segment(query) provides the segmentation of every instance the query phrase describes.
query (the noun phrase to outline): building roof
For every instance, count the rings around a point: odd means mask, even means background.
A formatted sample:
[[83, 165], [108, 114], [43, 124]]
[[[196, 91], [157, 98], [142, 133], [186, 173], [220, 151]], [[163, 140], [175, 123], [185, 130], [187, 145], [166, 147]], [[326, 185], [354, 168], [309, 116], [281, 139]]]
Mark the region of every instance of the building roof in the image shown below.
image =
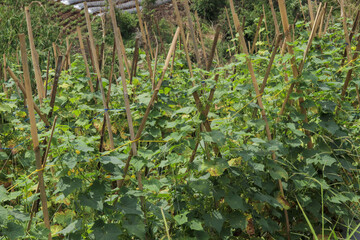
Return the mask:
[[[104, 1], [94, 0], [85, 0], [87, 2], [88, 8], [89, 13], [94, 14], [101, 14], [107, 12], [109, 8], [108, 5], [108, 1], [102, 0]], [[135, 13], [136, 11], [135, 0], [114, 0], [117, 9], [131, 13]], [[84, 8], [84, 0], [62, 0], [60, 2], [67, 5], [73, 5], [74, 8], [81, 10]], [[171, 0], [156, 0], [154, 6], [154, 7], [167, 3], [171, 2]], [[143, 0], [138, 0], [140, 5], [145, 1]], [[140, 9], [142, 9], [142, 6], [140, 6]]]

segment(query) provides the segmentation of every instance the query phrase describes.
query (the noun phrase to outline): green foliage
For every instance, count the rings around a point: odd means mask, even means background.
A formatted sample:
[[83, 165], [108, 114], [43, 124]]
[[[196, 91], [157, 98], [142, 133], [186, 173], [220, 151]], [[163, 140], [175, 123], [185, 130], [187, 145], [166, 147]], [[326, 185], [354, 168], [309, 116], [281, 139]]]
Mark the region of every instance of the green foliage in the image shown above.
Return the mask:
[[136, 30], [138, 24], [138, 20], [136, 14], [131, 14], [127, 12], [120, 11], [116, 11], [116, 18], [117, 22], [119, 25], [123, 38], [128, 39], [132, 38], [133, 37]]
[[[83, 58], [77, 54], [72, 55], [70, 71], [61, 72], [53, 116], [59, 116], [44, 173], [48, 203], [54, 239], [166, 239], [165, 221], [172, 239], [286, 239], [285, 209], [290, 220], [291, 239], [309, 239], [329, 231], [336, 240], [341, 226], [349, 227], [348, 238], [358, 226], [355, 222], [359, 219], [359, 166], [360, 130], [359, 109], [356, 101], [359, 78], [356, 74], [343, 101], [339, 96], [348, 69], [359, 70], [360, 60], [339, 70], [345, 43], [340, 22], [332, 25], [325, 37], [315, 39], [301, 76], [296, 79], [292, 77], [290, 60], [293, 55], [276, 56], [265, 91], [261, 96], [273, 139], [269, 141], [265, 133], [265, 122], [259, 111], [244, 54], [234, 55], [235, 60], [222, 67], [216, 67], [209, 72], [196, 68], [191, 79], [182, 50], [177, 50], [172, 74], [168, 71], [139, 142], [137, 156], [133, 156], [127, 176], [123, 179], [123, 171], [131, 146], [124, 105], [122, 86], [113, 83], [110, 96], [110, 114], [116, 149], [112, 152], [105, 133], [104, 152], [99, 152], [103, 113], [100, 92], [90, 93]], [[48, 231], [44, 226], [41, 212], [35, 215], [30, 231], [26, 231], [32, 204], [38, 198], [34, 154], [29, 136], [30, 128], [23, 100], [17, 94], [11, 78], [6, 84], [10, 90], [9, 98], [0, 92], [0, 136], [2, 147], [11, 148], [0, 152], [1, 169], [0, 176], [0, 235], [10, 239], [47, 239]], [[138, 129], [153, 92], [146, 67], [139, 67], [129, 91], [134, 128]], [[206, 105], [210, 90], [217, 86], [208, 118], [213, 132], [201, 132], [201, 124], [205, 119], [198, 111], [192, 95], [196, 90], [201, 94], [201, 102]], [[251, 57], [257, 80], [263, 79], [270, 56], [267, 44], [260, 44], [258, 52]], [[303, 22], [299, 21], [295, 27], [298, 34], [292, 45], [297, 66], [302, 59], [309, 35]], [[41, 120], [36, 115], [41, 148], [45, 149], [50, 134]], [[289, 85], [296, 81], [296, 92], [292, 93], [284, 115], [277, 121], [279, 110], [286, 96]], [[111, 66], [105, 66], [102, 82], [106, 93], [109, 89], [108, 73]], [[50, 112], [49, 97], [41, 104], [41, 110], [46, 113]], [[160, 75], [164, 60], [160, 55], [155, 77]], [[8, 61], [18, 76], [22, 73], [20, 66]], [[188, 162], [197, 142], [199, 143], [194, 162]], [[140, 51], [139, 65], [145, 66], [145, 52]], [[138, 173], [142, 176], [143, 191], [139, 189], [136, 177]], [[50, 93], [55, 69], [51, 69], [48, 89]], [[212, 149], [216, 143], [222, 156], [215, 156]], [[299, 104], [307, 109], [308, 123], [302, 113]], [[119, 190], [116, 186], [117, 180], [124, 180], [124, 187]], [[283, 186], [285, 197], [279, 192], [279, 180]], [[314, 148], [307, 148], [311, 138]], [[219, 81], [215, 82], [215, 74], [220, 74]], [[285, 75], [290, 79], [285, 83]]]
[[201, 17], [211, 21], [216, 20], [222, 8], [225, 6], [226, 2], [222, 0], [194, 0], [192, 6], [194, 10], [196, 10]]

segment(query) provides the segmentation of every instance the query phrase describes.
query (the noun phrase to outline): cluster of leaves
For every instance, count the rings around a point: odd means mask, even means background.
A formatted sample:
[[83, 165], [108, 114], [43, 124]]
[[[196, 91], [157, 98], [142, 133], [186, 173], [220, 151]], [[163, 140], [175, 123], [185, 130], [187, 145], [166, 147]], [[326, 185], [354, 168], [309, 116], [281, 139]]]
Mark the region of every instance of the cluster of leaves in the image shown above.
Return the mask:
[[[359, 111], [355, 102], [356, 86], [360, 83], [357, 75], [349, 87], [346, 101], [341, 101], [339, 94], [348, 69], [360, 67], [359, 60], [339, 70], [345, 43], [340, 24], [334, 24], [327, 35], [315, 41], [301, 76], [297, 79], [291, 78], [290, 54], [276, 57], [268, 84], [263, 95], [264, 105], [274, 140], [266, 140], [264, 120], [255, 113], [259, 111], [244, 54], [236, 55], [236, 61], [208, 72], [196, 68], [194, 78], [190, 78], [183, 51], [177, 50], [173, 73], [167, 73], [138, 146], [138, 155], [133, 158], [128, 176], [123, 179], [123, 169], [130, 147], [121, 85], [113, 85], [111, 90], [110, 113], [116, 146], [122, 146], [115, 151], [110, 151], [108, 141], [105, 141], [105, 154], [98, 152], [103, 109], [99, 92], [90, 93], [81, 56], [75, 55], [69, 72], [62, 72], [53, 115], [59, 116], [45, 173], [45, 179], [54, 239], [104, 239], [163, 238], [168, 234], [175, 239], [245, 239], [250, 238], [285, 239], [286, 231], [284, 210], [288, 210], [292, 239], [311, 238], [311, 227], [320, 234], [323, 229], [334, 234], [341, 225], [350, 226], [353, 221], [359, 219], [359, 131]], [[8, 100], [2, 93], [0, 106], [1, 122], [1, 142], [8, 147], [24, 144], [14, 149], [1, 152], [0, 159], [3, 163], [0, 180], [10, 182], [10, 186], [18, 185], [9, 192], [0, 185], [0, 235], [12, 239], [29, 238], [38, 239], [47, 238], [48, 231], [42, 224], [42, 211], [35, 215], [30, 231], [25, 231], [32, 203], [40, 197], [35, 192], [38, 183], [31, 173], [35, 171], [34, 156], [29, 139], [29, 125], [23, 103], [14, 92]], [[147, 71], [140, 68], [129, 89], [135, 128], [139, 126], [152, 93]], [[195, 90], [202, 94], [202, 102], [206, 103], [209, 91], [216, 86], [216, 90], [209, 116], [213, 132], [200, 132], [203, 120], [191, 96]], [[258, 80], [262, 79], [271, 54], [259, 45], [259, 51], [251, 57]], [[309, 34], [302, 22], [297, 22], [297, 31], [301, 33], [293, 44], [296, 61], [301, 62]], [[291, 95], [291, 102], [286, 109], [286, 114], [277, 121], [278, 113], [291, 82], [296, 82], [298, 91]], [[308, 111], [308, 124], [297, 103], [302, 96], [306, 99], [302, 104]], [[43, 123], [39, 121], [38, 126], [41, 141], [49, 136]], [[136, 176], [137, 172], [143, 176], [143, 191], [139, 190]], [[188, 162], [198, 140], [199, 148], [193, 163]], [[214, 143], [220, 148], [221, 157], [211, 153]], [[50, 111], [48, 98], [41, 108], [45, 114]], [[309, 137], [303, 131], [309, 130], [314, 147], [308, 150]], [[126, 185], [121, 189], [116, 188], [116, 180], [124, 180]], [[278, 181], [282, 181], [286, 198], [279, 191]], [[145, 65], [145, 54], [141, 52], [139, 66]], [[104, 89], [108, 91], [109, 81], [103, 78]], [[215, 82], [213, 72], [220, 74], [219, 82]], [[163, 67], [161, 58], [159, 62], [157, 76]], [[7, 88], [15, 87], [10, 80]], [[335, 115], [339, 105], [342, 109]], [[276, 161], [271, 158], [275, 153]], [[167, 142], [151, 142], [159, 140]]]

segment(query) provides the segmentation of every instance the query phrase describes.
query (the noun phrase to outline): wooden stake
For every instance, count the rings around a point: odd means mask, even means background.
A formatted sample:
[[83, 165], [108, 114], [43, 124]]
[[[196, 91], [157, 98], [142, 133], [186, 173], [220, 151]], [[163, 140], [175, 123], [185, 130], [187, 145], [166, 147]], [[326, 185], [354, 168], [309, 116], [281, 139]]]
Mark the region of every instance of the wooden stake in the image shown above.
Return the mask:
[[129, 79], [131, 76], [131, 71], [130, 69], [128, 60], [126, 54], [126, 50], [124, 45], [123, 40], [120, 29], [119, 27], [119, 37], [120, 47], [122, 54], [125, 64], [125, 65]]
[[57, 66], [58, 65], [57, 60], [58, 57], [57, 54], [58, 56], [57, 51], [56, 44], [53, 42], [52, 44], [53, 50], [55, 61], [55, 66]]
[[[144, 27], [142, 18], [140, 9], [138, 0], [135, 0], [136, 7], [137, 11], [138, 18], [139, 20], [139, 24], [141, 32], [142, 38], [144, 45], [144, 49], [145, 51], [148, 68], [149, 73], [150, 77], [150, 78], [153, 76], [151, 64], [149, 52], [149, 48], [150, 49], [147, 43], [147, 40]], [[151, 79], [152, 85], [153, 89], [155, 87], [153, 79]]]
[[[178, 9], [177, 0], [172, 0], [178, 25], [180, 27], [181, 39], [182, 39], [184, 43], [186, 43], [186, 39], [180, 14]], [[203, 108], [199, 95], [197, 91], [196, 91], [192, 94], [195, 101], [196, 106], [199, 112], [203, 115]], [[189, 53], [188, 48], [186, 44], [184, 44], [184, 47], [188, 66], [190, 74], [190, 77], [192, 78], [194, 77]], [[209, 121], [206, 120], [203, 124], [207, 131], [207, 132], [211, 132], [211, 127]], [[216, 156], [221, 156], [221, 155], [220, 151], [215, 143], [213, 145], [213, 149], [215, 153]], [[194, 86], [194, 81], [193, 84]]]
[[101, 91], [103, 105], [104, 109], [104, 113], [106, 118], [107, 125], [110, 144], [111, 149], [114, 149], [114, 142], [109, 114], [107, 110], [108, 108], [106, 101], [105, 93], [103, 88], [101, 75], [99, 66], [98, 61], [97, 62], [98, 57], [96, 53], [95, 44], [91, 27], [91, 23], [87, 4], [88, 3], [84, 2], [84, 6], [85, 16], [87, 26], [89, 35], [90, 47], [92, 51], [97, 78], [99, 82], [100, 91]]
[[306, 19], [304, 11], [301, 0], [299, 0], [299, 3], [301, 11], [303, 16], [304, 22], [305, 24], [307, 22]]
[[89, 80], [88, 81], [90, 89], [90, 90], [93, 94], [94, 90], [94, 88], [91, 80], [91, 76], [89, 67], [87, 59], [84, 45], [82, 37], [81, 30], [79, 26], [77, 26], [77, 33], [79, 41], [80, 47], [81, 52], [83, 57], [84, 62], [86, 71], [86, 75]]
[[[356, 32], [357, 27], [359, 22], [360, 16], [360, 12], [359, 10], [355, 18], [352, 29], [350, 33], [349, 40], [351, 44], [352, 40], [352, 39]], [[343, 59], [341, 63], [341, 66], [343, 66], [345, 61], [345, 59], [347, 55], [347, 49], [344, 50]]]
[[149, 51], [152, 59], [154, 58], [153, 51], [151, 44], [150, 37], [147, 25], [147, 23], [148, 22], [144, 21], [144, 26], [146, 35], [147, 43], [149, 47]]
[[207, 62], [207, 58], [206, 49], [204, 43], [201, 27], [198, 15], [196, 11], [195, 12], [195, 17], [198, 28], [197, 27], [199, 35], [202, 49], [204, 58], [204, 62], [206, 63]]
[[130, 84], [132, 84], [133, 77], [135, 76], [136, 71], [135, 67], [136, 69], [136, 64], [138, 60], [139, 52], [139, 38], [136, 38], [135, 42], [135, 46], [133, 58], [131, 71], [130, 80]]
[[50, 59], [50, 51], [48, 51], [47, 64], [46, 78], [45, 89], [45, 96], [44, 96], [46, 99], [47, 95], [47, 90], [49, 77]]
[[266, 34], [266, 38], [269, 45], [270, 43], [269, 37], [268, 34], [268, 29], [266, 17], [264, 5], [263, 3], [263, 11], [264, 19]]
[[[66, 70], [68, 70], [70, 67], [71, 63], [70, 54], [65, 56], [67, 56]], [[70, 49], [69, 37], [66, 37], [66, 43], [67, 49]]]
[[190, 8], [188, 4], [188, 0], [182, 0], [183, 6], [185, 7], [185, 11], [188, 19], [188, 22], [190, 30], [190, 34], [193, 42], [195, 53], [196, 58], [197, 60], [197, 64], [200, 64], [201, 62], [198, 49], [195, 33], [194, 27], [190, 11]]
[[[348, 71], [345, 82], [344, 83], [342, 91], [341, 96], [342, 101], [346, 100], [345, 99], [346, 92], [349, 84], [352, 78], [353, 67]], [[354, 61], [358, 58], [360, 49], [360, 35], [358, 38], [358, 43], [355, 52], [353, 56], [352, 61]], [[340, 108], [340, 105], [339, 106]]]
[[[261, 114], [265, 124], [266, 133], [268, 140], [272, 140], [272, 138], [264, 107], [262, 101], [262, 99], [258, 86], [251, 60], [250, 60], [248, 51], [247, 51], [246, 47], [246, 43], [242, 32], [239, 23], [238, 17], [235, 11], [233, 0], [230, 0], [230, 4], [231, 10], [234, 20], [236, 24], [235, 26], [239, 34], [239, 39], [245, 54], [248, 56], [247, 58], [247, 62], [249, 71], [250, 71], [251, 77], [257, 98], [258, 104], [261, 110]], [[290, 240], [290, 226], [289, 221], [288, 214], [286, 209], [284, 209], [284, 213], [286, 221], [287, 235], [288, 240]], [[283, 197], [285, 197], [285, 196], [281, 180], [279, 180], [279, 184], [280, 192]], [[273, 160], [276, 161], [276, 156], [274, 152], [272, 155]]]
[[61, 56], [59, 56], [57, 62], [58, 62], [58, 66], [57, 64], [55, 72], [54, 80], [50, 97], [50, 107], [51, 109], [49, 113], [48, 117], [51, 118], [53, 113], [53, 109], [55, 104], [56, 92], [57, 92], [58, 82], [61, 72], [63, 64], [63, 57]]
[[213, 43], [210, 55], [206, 66], [206, 70], [209, 71], [210, 71], [214, 56], [217, 45], [218, 40], [221, 28], [220, 29], [220, 25], [217, 25], [216, 28], [216, 30]]
[[327, 33], [328, 26], [330, 22], [332, 12], [333, 8], [333, 5], [330, 9], [327, 19], [324, 30], [324, 33]]
[[[50, 149], [51, 143], [53, 136], [56, 124], [57, 119], [57, 115], [54, 119], [51, 131], [51, 133], [46, 150], [43, 157], [42, 162], [42, 168], [45, 168], [48, 155]], [[30, 219], [27, 227], [27, 231], [29, 231], [31, 227], [32, 220], [37, 208], [38, 208], [40, 200], [38, 198], [35, 202], [34, 200], [32, 207], [30, 215]], [[36, 194], [40, 192], [40, 186], [39, 183], [36, 190]]]
[[[233, 40], [234, 40], [235, 37], [234, 38], [234, 34], [233, 32], [231, 23], [227, 8], [228, 7], [225, 7], [225, 11], [227, 19], [227, 21], [229, 26], [230, 32], [232, 39]], [[235, 41], [233, 41], [234, 49], [235, 47], [235, 55], [237, 52], [237, 50]], [[229, 50], [230, 54], [231, 54], [230, 47]]]
[[[174, 51], [176, 47], [176, 43], [179, 36], [180, 31], [180, 27], [178, 27], [176, 32], [173, 38], [173, 40], [168, 53], [162, 72], [161, 77], [158, 82], [156, 87], [150, 100], [142, 120], [140, 124], [139, 128], [135, 137], [135, 139], [139, 139], [145, 127], [146, 122], [151, 110], [154, 103], [156, 99], [161, 86], [165, 76], [165, 74], [168, 68], [172, 53], [173, 54], [175, 54]], [[123, 170], [124, 174], [123, 173], [123, 178], [120, 183], [120, 188], [123, 186], [125, 177], [126, 177], [130, 163], [131, 160], [133, 155], [133, 151], [130, 151], [130, 153], [125, 166]]]
[[308, 0], [308, 5], [310, 17], [311, 23], [310, 22], [311, 28], [312, 30], [314, 23], [314, 17], [313, 8], [311, 0]]
[[253, 54], [255, 49], [256, 43], [259, 36], [260, 29], [262, 21], [263, 21], [264, 15], [261, 15], [258, 23], [256, 31], [253, 42], [250, 52], [250, 54]]
[[[19, 34], [20, 41], [21, 55], [23, 67], [23, 71], [27, 98], [28, 109], [31, 127], [31, 132], [33, 147], [35, 154], [39, 185], [40, 193], [40, 197], [42, 205], [43, 215], [45, 226], [47, 228], [50, 230], [50, 225], [45, 188], [44, 180], [43, 175], [43, 166], [42, 166], [40, 150], [37, 130], [34, 109], [34, 104], [31, 87], [29, 70], [27, 60], [26, 46], [25, 39], [25, 34]], [[51, 231], [50, 231], [47, 239], [52, 239], [51, 235]]]
[[31, 19], [29, 9], [29, 7], [25, 7], [25, 11], [27, 26], [29, 39], [31, 52], [32, 60], [34, 68], [36, 82], [38, 93], [40, 103], [42, 103], [42, 99], [44, 98], [45, 94], [44, 87], [41, 75], [41, 72], [38, 60], [38, 54], [37, 54], [34, 42], [33, 33], [31, 23]]
[[279, 35], [280, 33], [279, 25], [277, 20], [276, 13], [274, 9], [273, 2], [272, 0], [269, 0], [269, 4], [271, 9], [272, 14], [275, 28], [276, 35]]
[[[8, 71], [11, 77], [15, 82], [22, 92], [24, 96], [24, 100], [27, 99], [26, 91], [25, 87], [20, 81], [14, 73], [10, 68], [11, 67], [7, 67], [7, 71]], [[41, 112], [40, 108], [34, 103], [34, 109], [38, 114], [40, 118], [46, 125], [46, 126], [50, 126], [50, 124], [47, 119], [45, 115]]]
[[7, 55], [3, 54], [3, 69], [4, 81], [3, 86], [4, 92], [7, 98], [9, 97], [8, 94], [8, 90], [6, 86], [7, 79], [6, 68], [7, 67], [6, 60], [6, 56]]
[[344, 13], [343, 16], [342, 20], [343, 24], [345, 38], [346, 42], [346, 46], [347, 56], [348, 62], [350, 62], [352, 58], [351, 49], [351, 44], [348, 33], [347, 20], [346, 14], [344, 8], [344, 0], [340, 0], [341, 11]]

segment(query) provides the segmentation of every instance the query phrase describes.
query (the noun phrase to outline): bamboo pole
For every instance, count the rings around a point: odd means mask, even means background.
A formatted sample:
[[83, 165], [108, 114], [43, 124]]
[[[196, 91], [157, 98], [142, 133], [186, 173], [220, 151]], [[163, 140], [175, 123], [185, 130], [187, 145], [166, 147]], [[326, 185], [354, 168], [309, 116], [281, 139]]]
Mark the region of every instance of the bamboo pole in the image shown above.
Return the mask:
[[89, 67], [87, 59], [84, 45], [82, 36], [80, 27], [78, 25], [77, 27], [77, 33], [79, 41], [80, 47], [81, 52], [83, 57], [84, 62], [86, 71], [86, 75], [89, 80], [88, 81], [90, 89], [90, 90], [93, 94], [94, 90], [94, 88], [91, 80], [91, 76]]
[[[71, 63], [70, 55], [71, 54], [67, 55], [66, 69], [67, 71], [70, 67]], [[67, 49], [70, 49], [69, 37], [66, 37], [66, 43]]]
[[131, 76], [131, 71], [130, 69], [128, 60], [126, 55], [126, 51], [123, 41], [122, 35], [119, 27], [119, 37], [120, 47], [125, 65], [127, 71], [128, 77], [129, 79]]
[[[48, 155], [50, 149], [51, 143], [53, 136], [56, 124], [57, 119], [57, 115], [54, 119], [52, 126], [51, 133], [46, 150], [43, 156], [42, 163], [42, 168], [45, 168]], [[28, 223], [27, 230], [28, 231], [30, 230], [32, 221], [33, 218], [37, 208], [38, 208], [40, 200], [38, 198], [37, 200], [33, 202], [32, 208], [30, 214], [30, 219]], [[36, 191], [36, 193], [39, 193], [40, 191], [40, 185], [38, 184]]]
[[272, 0], [269, 0], [269, 4], [271, 9], [272, 14], [275, 28], [276, 35], [279, 35], [280, 33], [279, 25], [277, 19], [276, 13], [274, 9], [273, 2]]
[[331, 16], [333, 9], [333, 5], [330, 9], [327, 19], [324, 30], [324, 33], [327, 33], [327, 30], [330, 22]]
[[[27, 99], [26, 90], [24, 86], [17, 77], [14, 73], [10, 68], [11, 67], [7, 67], [7, 72], [8, 70], [9, 74], [11, 77], [15, 82], [22, 92], [24, 96], [24, 100]], [[34, 109], [38, 114], [40, 118], [46, 125], [46, 126], [50, 126], [50, 124], [47, 119], [45, 115], [41, 112], [40, 108], [34, 103]]]
[[[146, 53], [146, 59], [148, 67], [148, 69], [150, 77], [153, 76], [152, 70], [150, 57], [149, 53], [149, 49], [150, 49], [147, 43], [147, 40], [145, 31], [142, 18], [140, 9], [138, 0], [135, 0], [135, 1], [137, 12], [139, 23], [140, 28], [143, 41], [144, 45], [145, 55]], [[151, 81], [153, 88], [155, 87], [153, 78]]]
[[85, 17], [89, 35], [90, 47], [92, 50], [93, 58], [98, 81], [99, 81], [99, 85], [102, 97], [103, 106], [104, 108], [108, 131], [109, 138], [110, 144], [111, 149], [114, 149], [114, 141], [113, 137], [112, 130], [109, 113], [107, 112], [108, 107], [106, 103], [106, 99], [104, 90], [103, 88], [101, 75], [99, 66], [98, 61], [97, 62], [98, 57], [96, 53], [95, 45], [92, 31], [91, 27], [91, 23], [89, 15], [87, 3], [85, 1], [84, 3]]
[[270, 43], [268, 32], [267, 20], [266, 17], [264, 4], [262, 5], [263, 9], [264, 20], [266, 33], [266, 38], [269, 45]]
[[47, 64], [46, 77], [45, 90], [45, 94], [44, 96], [46, 99], [47, 95], [47, 90], [49, 77], [50, 63], [50, 51], [48, 51]]
[[154, 59], [153, 50], [151, 44], [150, 37], [148, 29], [147, 23], [148, 22], [144, 21], [144, 26], [146, 35], [147, 43], [148, 44], [151, 57], [151, 59]]
[[[227, 19], [228, 24], [229, 26], [230, 32], [232, 39], [233, 40], [234, 40], [235, 37], [234, 38], [234, 34], [233, 32], [231, 23], [227, 8], [228, 7], [225, 7], [225, 11]], [[235, 55], [237, 52], [237, 50], [235, 41], [233, 41], [234, 49], [235, 47]]]
[[34, 41], [32, 28], [31, 23], [31, 19], [29, 9], [29, 7], [25, 7], [25, 13], [27, 25], [28, 34], [29, 38], [31, 53], [33, 65], [34, 66], [35, 76], [38, 93], [40, 103], [42, 104], [42, 99], [44, 98], [45, 90], [44, 92], [44, 87], [41, 75], [41, 72], [39, 64], [36, 50]]
[[205, 64], [207, 62], [207, 58], [206, 49], [204, 43], [201, 27], [198, 15], [198, 14], [195, 10], [195, 17], [198, 28], [197, 27], [199, 35], [202, 49], [203, 53], [204, 60]]
[[133, 78], [135, 75], [136, 69], [135, 71], [137, 60], [138, 60], [139, 52], [139, 38], [136, 38], [135, 42], [135, 46], [133, 58], [131, 71], [130, 80], [130, 85], [132, 84]]
[[346, 54], [348, 62], [350, 62], [352, 58], [351, 49], [351, 43], [349, 37], [347, 23], [347, 19], [346, 14], [344, 8], [344, 0], [340, 0], [340, 4], [341, 10], [344, 14], [342, 19], [344, 32], [346, 43], [346, 48], [347, 54]]
[[208, 61], [206, 65], [206, 70], [209, 71], [210, 71], [211, 67], [215, 52], [217, 45], [218, 40], [221, 28], [220, 29], [220, 25], [217, 25], [216, 28], [216, 30], [213, 43], [210, 55]]
[[3, 54], [3, 72], [4, 78], [3, 89], [5, 94], [7, 98], [9, 97], [8, 94], [8, 90], [6, 86], [7, 79], [6, 68], [7, 67], [6, 60], [6, 56], [7, 55]]
[[[153, 93], [141, 122], [139, 128], [135, 137], [135, 139], [139, 139], [145, 127], [146, 122], [157, 96], [163, 81], [171, 59], [171, 55], [176, 53], [174, 51], [176, 47], [176, 43], [179, 36], [180, 31], [180, 27], [178, 27], [176, 32], [174, 36], [163, 68], [161, 76]], [[123, 186], [125, 177], [126, 177], [130, 163], [131, 160], [134, 153], [130, 150], [129, 156], [126, 162], [125, 166], [123, 170], [123, 178], [120, 182], [120, 188]]]
[[[353, 67], [348, 71], [345, 82], [344, 83], [342, 91], [341, 96], [342, 101], [346, 100], [345, 99], [346, 92], [349, 84], [352, 78]], [[352, 61], [354, 61], [358, 58], [360, 49], [360, 35], [358, 38], [358, 43], [355, 52], [353, 56]], [[340, 109], [340, 104], [339, 107]]]
[[257, 40], [259, 36], [260, 29], [264, 16], [265, 15], [261, 15], [258, 23], [256, 31], [253, 42], [250, 52], [250, 54], [253, 54], [255, 49]]
[[155, 56], [155, 61], [153, 73], [153, 78], [156, 85], [156, 81], [157, 67], [158, 61], [159, 49], [159, 45], [157, 40], [155, 37], [156, 41], [156, 45]]
[[55, 65], [56, 67], [58, 65], [57, 60], [58, 55], [57, 57], [58, 54], [57, 53], [56, 43], [54, 42], [53, 41], [52, 45], [55, 61]]
[[56, 95], [58, 84], [59, 78], [60, 76], [63, 63], [63, 57], [61, 56], [59, 56], [57, 61], [58, 63], [58, 65], [56, 67], [54, 79], [51, 93], [50, 98], [50, 111], [48, 117], [51, 118], [53, 113], [53, 107], [54, 109]]
[[310, 20], [311, 29], [313, 28], [314, 24], [314, 17], [313, 8], [311, 0], [308, 0], [308, 5], [310, 17], [311, 22]]
[[[352, 40], [352, 39], [356, 32], [357, 27], [359, 22], [360, 16], [360, 10], [359, 10], [355, 18], [352, 29], [350, 33], [349, 40], [351, 44]], [[343, 66], [345, 61], [345, 59], [347, 56], [347, 49], [345, 49], [343, 55], [343, 59], [341, 63], [341, 66]]]
[[301, 11], [303, 16], [304, 22], [305, 24], [307, 22], [306, 19], [304, 11], [301, 0], [299, 0], [299, 3]]
[[[247, 63], [249, 71], [250, 71], [251, 77], [257, 98], [258, 104], [261, 110], [261, 114], [265, 124], [266, 133], [268, 140], [272, 140], [272, 138], [269, 125], [266, 114], [265, 109], [262, 102], [262, 98], [259, 89], [252, 64], [252, 63], [249, 57], [249, 54], [246, 48], [246, 43], [242, 32], [239, 23], [238, 17], [235, 11], [233, 0], [230, 0], [230, 5], [232, 14], [236, 25], [235, 26], [239, 34], [240, 45], [241, 44], [244, 52], [247, 56]], [[286, 209], [284, 209], [284, 213], [286, 221], [287, 236], [288, 240], [290, 240], [290, 226], [288, 214]], [[281, 180], [279, 180], [279, 184], [280, 192], [283, 197], [285, 197], [283, 186]], [[272, 157], [274, 161], [276, 160], [276, 156], [273, 152]]]
[[[42, 166], [40, 150], [37, 130], [34, 109], [34, 104], [31, 87], [29, 70], [27, 60], [26, 46], [25, 39], [25, 34], [19, 34], [20, 41], [21, 55], [23, 67], [23, 71], [26, 91], [28, 108], [29, 115], [31, 127], [31, 132], [33, 147], [35, 153], [37, 173], [38, 175], [38, 181], [40, 192], [40, 197], [42, 205], [43, 215], [45, 226], [50, 230], [49, 212], [48, 211], [46, 195], [44, 180], [43, 175], [43, 166]], [[51, 231], [50, 231], [47, 239], [52, 239], [51, 235]]]
[[182, 0], [183, 6], [185, 7], [185, 11], [188, 19], [188, 22], [190, 30], [190, 34], [194, 45], [195, 55], [197, 60], [197, 64], [199, 64], [201, 63], [199, 54], [198, 49], [195, 33], [194, 26], [192, 19], [191, 13], [190, 12], [190, 8], [188, 2], [188, 0]]
[[[183, 26], [181, 19], [181, 17], [178, 9], [177, 0], [172, 0], [178, 25], [180, 28], [180, 36], [184, 43], [186, 43], [186, 39]], [[203, 108], [199, 95], [197, 91], [194, 91], [192, 95], [195, 101], [195, 104], [199, 112], [203, 115]], [[191, 79], [192, 78], [194, 77], [189, 53], [188, 48], [186, 44], [184, 44], [184, 46], [186, 57], [187, 62], [190, 74]], [[209, 121], [205, 121], [203, 124], [206, 129], [207, 132], [211, 132], [211, 127]], [[221, 155], [220, 151], [215, 143], [213, 145], [213, 149], [215, 153], [216, 156], [221, 156]], [[210, 61], [210, 60], [211, 59], [207, 60]], [[194, 81], [193, 84], [194, 86]]]

